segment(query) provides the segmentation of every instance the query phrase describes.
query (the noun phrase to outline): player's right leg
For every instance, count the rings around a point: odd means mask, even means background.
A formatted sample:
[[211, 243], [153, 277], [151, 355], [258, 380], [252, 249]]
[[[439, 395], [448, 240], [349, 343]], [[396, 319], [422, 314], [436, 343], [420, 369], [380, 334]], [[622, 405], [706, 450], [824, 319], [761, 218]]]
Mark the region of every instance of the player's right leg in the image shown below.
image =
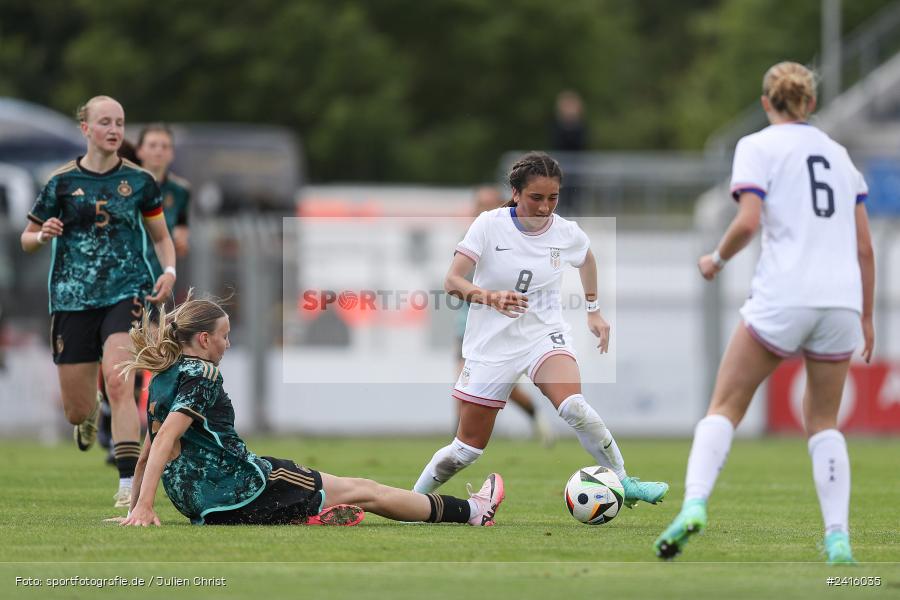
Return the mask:
[[489, 365], [475, 361], [467, 361], [452, 392], [452, 396], [459, 401], [459, 420], [456, 437], [450, 444], [438, 450], [423, 470], [413, 488], [416, 492], [426, 494], [434, 491], [460, 471], [473, 463], [481, 456], [491, 436], [498, 411], [505, 405], [511, 389], [519, 375], [513, 364]]
[[461, 400], [457, 434], [450, 444], [438, 450], [422, 471], [413, 489], [420, 494], [426, 494], [434, 491], [460, 471], [475, 462], [483, 453], [490, 438], [499, 409]]
[[97, 362], [87, 363], [57, 364], [63, 407], [67, 419], [74, 427], [74, 437], [79, 450], [86, 451], [91, 447], [96, 439], [99, 410], [96, 391], [96, 380], [99, 366]]
[[76, 444], [80, 450], [87, 451], [96, 441], [99, 410], [97, 401], [96, 386], [101, 349], [99, 342], [100, 312], [95, 310], [83, 311], [58, 311], [51, 314], [51, 338], [53, 361], [57, 366], [63, 407], [67, 418], [74, 426], [74, 435]]
[[340, 477], [321, 472], [323, 490], [325, 494], [325, 510], [332, 506], [348, 504], [358, 506], [366, 511], [397, 521], [438, 523], [442, 522], [465, 523], [475, 526], [494, 526], [496, 513], [505, 496], [504, 484], [501, 476], [495, 473], [490, 475], [477, 493], [470, 493], [470, 498], [466, 499], [432, 493], [426, 494], [390, 487], [368, 479]]
[[734, 429], [743, 417], [757, 388], [780, 363], [781, 358], [767, 349], [762, 343], [758, 342], [744, 325], [738, 325], [722, 359], [707, 416], [697, 424], [687, 467], [684, 504], [680, 513], [666, 530], [654, 541], [654, 550], [658, 557], [670, 559], [680, 553], [690, 537], [706, 528], [706, 504], [730, 450]]

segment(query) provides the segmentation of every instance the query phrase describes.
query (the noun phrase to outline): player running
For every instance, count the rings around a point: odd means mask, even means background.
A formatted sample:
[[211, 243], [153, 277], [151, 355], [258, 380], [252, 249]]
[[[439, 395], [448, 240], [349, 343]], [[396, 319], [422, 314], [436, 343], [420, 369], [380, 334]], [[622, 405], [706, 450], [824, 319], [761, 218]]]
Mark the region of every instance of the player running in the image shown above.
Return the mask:
[[467, 523], [474, 526], [491, 526], [504, 496], [503, 479], [497, 474], [491, 474], [478, 492], [465, 499], [435, 494], [425, 495], [386, 486], [367, 479], [338, 477], [297, 465], [293, 461], [259, 456], [250, 451], [234, 429], [234, 411], [217, 366], [229, 346], [229, 318], [219, 304], [209, 300], [193, 299], [189, 298], [168, 316], [161, 306], [159, 328], [150, 328], [148, 315], [144, 317], [142, 328], [130, 330], [134, 349], [131, 358], [121, 365], [126, 375], [139, 368], [153, 371], [148, 408], [148, 431], [136, 473], [134, 495], [128, 517], [120, 521], [125, 525], [161, 524], [152, 507], [160, 478], [173, 505], [194, 524], [306, 524], [318, 514], [331, 515], [330, 507], [340, 506], [347, 513], [336, 517], [354, 525], [363, 516], [347, 503], [393, 520], [410, 521]]
[[[598, 463], [614, 471], [623, 483], [626, 504], [631, 507], [639, 500], [655, 504], [665, 497], [669, 485], [659, 482], [642, 482], [626, 474], [623, 457], [607, 426], [582, 395], [579, 369], [570, 340], [570, 331], [561, 314], [560, 285], [565, 264], [578, 268], [586, 297], [588, 328], [599, 340], [600, 352], [607, 352], [610, 328], [598, 310], [596, 264], [587, 235], [573, 222], [555, 215], [563, 175], [557, 162], [545, 153], [532, 152], [517, 160], [508, 175], [513, 197], [508, 205], [479, 214], [458, 246], [445, 281], [446, 291], [471, 302], [463, 344], [465, 366], [451, 395], [460, 401], [460, 418], [455, 440], [436, 452], [413, 487], [417, 492], [430, 493], [481, 456], [489, 440], [499, 410], [504, 407], [517, 378], [526, 373], [576, 433], [583, 447]], [[474, 268], [474, 280], [467, 280]]]
[[[170, 294], [175, 281], [175, 251], [163, 219], [159, 187], [150, 173], [116, 155], [124, 137], [124, 110], [117, 101], [107, 96], [96, 96], [79, 109], [80, 128], [87, 141], [87, 153], [54, 172], [28, 215], [29, 222], [21, 237], [22, 248], [30, 254], [51, 241], [52, 259], [49, 276], [52, 352], [58, 371], [65, 417], [75, 426], [75, 440], [80, 450], [88, 450], [96, 439], [99, 407], [97, 399], [98, 362], [102, 369], [111, 405], [115, 459], [120, 479], [114, 505], [128, 507], [135, 464], [140, 453], [139, 421], [134, 402], [132, 380], [115, 377], [114, 365], [127, 358], [128, 332], [133, 321], [140, 320], [145, 302], [159, 303]], [[145, 257], [146, 248], [145, 227], [152, 239], [156, 255], [166, 269], [154, 280]]]
[[[537, 410], [531, 397], [520, 385], [513, 385], [508, 398], [523, 411], [530, 421], [534, 436], [546, 447], [552, 447], [556, 440], [556, 436], [549, 421], [542, 413]], [[474, 212], [472, 216], [476, 217], [483, 212], [497, 208], [504, 203], [499, 189], [492, 185], [481, 185], [474, 191]], [[456, 319], [457, 336], [458, 374], [464, 369], [465, 360], [462, 356], [462, 349], [469, 308], [469, 303], [463, 303], [462, 308], [457, 312]], [[461, 401], [457, 400], [457, 416]]]
[[655, 542], [654, 549], [661, 559], [677, 556], [691, 535], [707, 528], [707, 500], [729, 452], [735, 427], [740, 423], [758, 386], [785, 358], [803, 352], [808, 380], [803, 409], [814, 480], [825, 525], [825, 549], [829, 563], [854, 563], [849, 538], [850, 467], [845, 439], [837, 428], [837, 416], [850, 359], [862, 336], [866, 363], [871, 359], [874, 342], [873, 313], [874, 261], [865, 203], [868, 188], [844, 148], [806, 121], [816, 105], [814, 73], [798, 63], [784, 62], [772, 66], [764, 76], [761, 102], [771, 126], [739, 140], [735, 151], [731, 190], [739, 204], [738, 213], [714, 252], [699, 259], [701, 275], [710, 281], [751, 239], [762, 223], [762, 249], [748, 299], [741, 310], [743, 325], [737, 327], [722, 359], [707, 416], [698, 423], [687, 467], [684, 505], [679, 515]]

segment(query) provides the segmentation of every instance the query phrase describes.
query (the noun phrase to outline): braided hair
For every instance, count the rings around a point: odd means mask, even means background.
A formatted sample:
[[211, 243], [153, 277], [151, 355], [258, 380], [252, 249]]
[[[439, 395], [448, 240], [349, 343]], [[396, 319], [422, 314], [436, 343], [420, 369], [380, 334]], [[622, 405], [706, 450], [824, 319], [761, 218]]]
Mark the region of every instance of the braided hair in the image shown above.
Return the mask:
[[[558, 162], [546, 153], [537, 151], [532, 151], [519, 158], [512, 166], [508, 174], [508, 182], [513, 191], [521, 193], [532, 177], [539, 176], [558, 179], [561, 185], [563, 178], [563, 174]], [[509, 207], [518, 204], [511, 198], [505, 205]]]

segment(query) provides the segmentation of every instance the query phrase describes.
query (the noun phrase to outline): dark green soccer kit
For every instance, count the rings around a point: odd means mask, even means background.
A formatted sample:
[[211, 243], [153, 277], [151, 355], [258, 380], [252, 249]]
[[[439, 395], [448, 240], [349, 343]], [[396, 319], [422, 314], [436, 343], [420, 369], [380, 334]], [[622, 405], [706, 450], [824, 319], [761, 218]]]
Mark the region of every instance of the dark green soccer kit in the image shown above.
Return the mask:
[[159, 188], [151, 174], [127, 160], [120, 160], [116, 167], [104, 173], [95, 173], [82, 166], [78, 158], [55, 171], [41, 192], [28, 216], [29, 220], [40, 226], [49, 218], [59, 218], [63, 223], [63, 234], [52, 239], [51, 250], [52, 254], [48, 285], [54, 360], [58, 363], [94, 362], [98, 360], [105, 339], [113, 333], [127, 331], [134, 320], [139, 319], [144, 296], [150, 293], [155, 283], [150, 264], [146, 259], [148, 238], [142, 220], [162, 216], [162, 200]]
[[268, 457], [260, 457], [250, 451], [234, 429], [235, 416], [231, 401], [223, 387], [223, 379], [217, 367], [211, 363], [194, 357], [182, 356], [168, 369], [154, 376], [150, 386], [148, 405], [148, 425], [152, 441], [169, 414], [177, 411], [190, 417], [194, 421], [176, 443], [174, 457], [166, 466], [162, 476], [162, 482], [168, 496], [177, 509], [195, 524], [273, 524], [294, 522], [319, 512], [324, 501], [320, 474], [289, 461]]

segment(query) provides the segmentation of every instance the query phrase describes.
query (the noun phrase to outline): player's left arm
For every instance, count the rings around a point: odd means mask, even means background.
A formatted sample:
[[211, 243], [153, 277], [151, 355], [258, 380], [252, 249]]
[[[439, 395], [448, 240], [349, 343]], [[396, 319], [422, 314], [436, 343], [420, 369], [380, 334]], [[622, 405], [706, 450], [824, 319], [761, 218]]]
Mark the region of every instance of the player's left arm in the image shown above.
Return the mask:
[[863, 296], [862, 301], [862, 313], [861, 318], [864, 337], [864, 347], [862, 355], [867, 364], [871, 361], [875, 340], [875, 334], [873, 321], [875, 274], [875, 261], [866, 207], [863, 202], [858, 202], [855, 209], [855, 214], [857, 237], [857, 252], [861, 275]]
[[155, 437], [150, 449], [146, 465], [143, 471], [139, 491], [139, 496], [128, 517], [122, 524], [136, 526], [160, 525], [160, 521], [153, 508], [154, 499], [163, 472], [167, 463], [170, 459], [175, 444], [187, 430], [194, 421], [191, 417], [180, 412], [169, 412]]
[[704, 278], [711, 281], [724, 266], [724, 263], [734, 256], [749, 244], [759, 227], [763, 200], [756, 192], [746, 191], [739, 195], [739, 206], [737, 215], [733, 219], [714, 252], [700, 257], [698, 266]]
[[610, 325], [605, 320], [599, 311], [598, 300], [598, 288], [597, 263], [592, 251], [588, 248], [584, 262], [578, 267], [588, 310], [587, 314], [588, 326], [591, 332], [599, 339], [598, 347], [602, 353], [607, 353], [610, 335]]
[[175, 282], [175, 249], [163, 216], [159, 214], [151, 217], [144, 217], [144, 222], [153, 243], [155, 251], [160, 263], [165, 270], [155, 283], [153, 293], [147, 296], [146, 300], [152, 303], [157, 304], [165, 301], [172, 292]]

